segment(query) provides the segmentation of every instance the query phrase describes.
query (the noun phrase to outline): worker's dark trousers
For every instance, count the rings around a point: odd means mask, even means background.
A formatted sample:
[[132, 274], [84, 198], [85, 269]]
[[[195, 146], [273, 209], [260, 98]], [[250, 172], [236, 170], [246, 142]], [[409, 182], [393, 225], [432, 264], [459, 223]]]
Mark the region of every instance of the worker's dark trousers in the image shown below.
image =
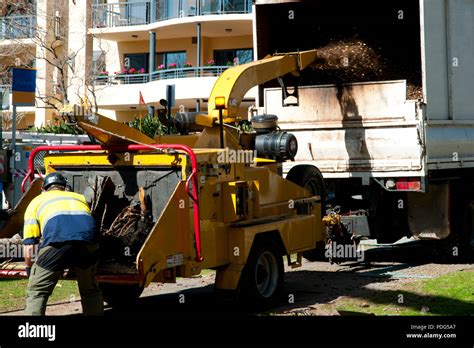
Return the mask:
[[[41, 249], [36, 262], [32, 267], [28, 285], [25, 315], [38, 316], [45, 315], [46, 307], [48, 299], [65, 269], [56, 270], [52, 270], [44, 268], [38, 265], [42, 255], [47, 254], [52, 247], [48, 246]], [[81, 268], [76, 264], [73, 268], [76, 272], [83, 312], [84, 315], [103, 315], [103, 301], [101, 292], [95, 278], [95, 273], [98, 262], [95, 262], [87, 268]], [[84, 244], [88, 252], [91, 254], [98, 250], [98, 246], [93, 244]]]

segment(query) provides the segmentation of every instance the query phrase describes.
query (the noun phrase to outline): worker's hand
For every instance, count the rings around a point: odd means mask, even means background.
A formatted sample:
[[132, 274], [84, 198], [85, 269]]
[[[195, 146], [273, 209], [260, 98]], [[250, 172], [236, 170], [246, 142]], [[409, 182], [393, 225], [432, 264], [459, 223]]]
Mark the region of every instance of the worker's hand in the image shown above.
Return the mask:
[[26, 270], [25, 268], [27, 275], [28, 279], [29, 278], [31, 273], [31, 267], [26, 267]]

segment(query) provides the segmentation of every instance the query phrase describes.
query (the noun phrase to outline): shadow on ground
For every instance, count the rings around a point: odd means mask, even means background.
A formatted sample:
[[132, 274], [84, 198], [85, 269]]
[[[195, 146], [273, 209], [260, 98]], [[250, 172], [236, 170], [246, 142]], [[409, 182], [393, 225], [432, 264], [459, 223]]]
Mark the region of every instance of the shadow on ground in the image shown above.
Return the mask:
[[[400, 308], [408, 308], [419, 312], [423, 306], [430, 307], [430, 313], [439, 315], [474, 314], [474, 302], [466, 302], [441, 296], [424, 295], [409, 291], [391, 290], [370, 288], [366, 286], [375, 282], [380, 283], [392, 282], [396, 280], [391, 276], [391, 272], [400, 272], [415, 265], [427, 264], [439, 261], [435, 256], [420, 248], [412, 247], [366, 253], [368, 262], [360, 263], [345, 263], [345, 268], [334, 271], [306, 270], [297, 270], [285, 273], [285, 286], [281, 300], [277, 305], [267, 312], [257, 311], [244, 307], [227, 294], [215, 293], [213, 285], [197, 288], [187, 289], [177, 293], [155, 295], [140, 298], [138, 302], [132, 306], [108, 310], [106, 315], [127, 317], [135, 313], [143, 315], [163, 314], [170, 318], [179, 318], [188, 313], [199, 313], [200, 318], [207, 318], [225, 317], [230, 318], [251, 316], [260, 314], [277, 313], [302, 310], [316, 304], [327, 304], [341, 296], [346, 296], [379, 304], [394, 305]], [[379, 263], [388, 261], [401, 263], [389, 265]], [[403, 303], [397, 303], [400, 295], [404, 298]], [[288, 301], [290, 296], [294, 299], [294, 304]], [[356, 312], [340, 314], [359, 314]]]

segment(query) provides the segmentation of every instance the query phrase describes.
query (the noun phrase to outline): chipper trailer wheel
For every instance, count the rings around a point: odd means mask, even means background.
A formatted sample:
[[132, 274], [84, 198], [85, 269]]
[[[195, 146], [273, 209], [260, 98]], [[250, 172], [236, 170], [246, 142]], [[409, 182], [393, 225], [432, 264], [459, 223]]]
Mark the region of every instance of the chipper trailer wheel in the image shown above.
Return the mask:
[[283, 287], [284, 272], [283, 259], [280, 249], [274, 241], [266, 239], [256, 242], [250, 253], [245, 267], [243, 271], [240, 286], [240, 292], [243, 300], [249, 305], [260, 307], [272, 306], [278, 299]]
[[[306, 189], [313, 195], [321, 196], [321, 217], [325, 216], [325, 206], [326, 190], [323, 177], [320, 171], [317, 167], [310, 165], [298, 165], [291, 168], [286, 177], [286, 179]], [[324, 242], [316, 245], [315, 249], [304, 252], [303, 255], [308, 261], [320, 261], [325, 259], [324, 255], [325, 247]]]
[[136, 284], [120, 284], [104, 283], [100, 285], [102, 293], [103, 298], [106, 303], [110, 306], [115, 307], [126, 306], [132, 304], [137, 301], [143, 291], [143, 286]]

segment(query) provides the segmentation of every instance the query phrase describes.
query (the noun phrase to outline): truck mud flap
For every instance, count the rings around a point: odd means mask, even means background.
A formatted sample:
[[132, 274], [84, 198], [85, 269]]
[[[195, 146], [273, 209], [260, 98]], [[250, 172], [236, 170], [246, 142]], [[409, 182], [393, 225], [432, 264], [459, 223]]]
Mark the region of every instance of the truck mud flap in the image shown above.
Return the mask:
[[449, 218], [449, 184], [442, 184], [438, 185], [430, 185], [426, 194], [412, 193], [408, 193], [408, 219], [410, 230], [415, 239], [425, 239], [430, 240], [443, 239], [449, 236], [451, 232], [451, 228]]

